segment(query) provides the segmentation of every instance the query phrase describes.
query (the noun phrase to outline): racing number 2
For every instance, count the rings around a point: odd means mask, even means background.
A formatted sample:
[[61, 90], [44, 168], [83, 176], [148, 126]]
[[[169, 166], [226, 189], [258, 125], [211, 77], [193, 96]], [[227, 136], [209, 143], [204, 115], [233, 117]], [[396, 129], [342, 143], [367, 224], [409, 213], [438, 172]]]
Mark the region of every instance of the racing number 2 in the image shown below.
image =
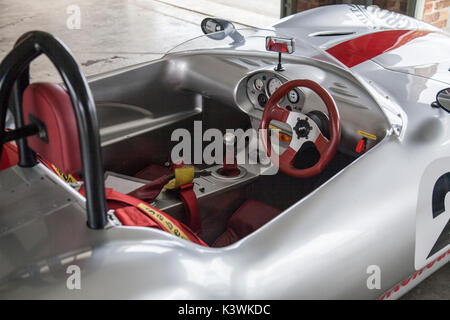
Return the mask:
[[[450, 172], [447, 172], [439, 177], [435, 184], [433, 189], [432, 200], [432, 214], [434, 220], [445, 211], [445, 197], [448, 192], [450, 192]], [[449, 220], [433, 246], [427, 257], [427, 259], [450, 243], [450, 218]]]

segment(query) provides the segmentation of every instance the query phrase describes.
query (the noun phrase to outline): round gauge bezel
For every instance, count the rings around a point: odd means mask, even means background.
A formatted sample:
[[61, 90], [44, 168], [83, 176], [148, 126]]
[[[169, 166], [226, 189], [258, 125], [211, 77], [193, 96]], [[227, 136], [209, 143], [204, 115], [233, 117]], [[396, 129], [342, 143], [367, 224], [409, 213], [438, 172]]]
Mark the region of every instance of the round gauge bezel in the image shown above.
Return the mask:
[[[264, 80], [263, 80], [260, 78], [256, 78], [255, 80], [254, 78], [253, 85], [255, 89], [255, 90], [260, 91], [260, 92], [264, 90], [264, 86], [265, 86]], [[256, 83], [258, 82], [259, 80], [261, 83], [261, 88], [258, 88]]]
[[[292, 89], [287, 95], [287, 98], [289, 102], [293, 104], [297, 104], [299, 102], [300, 98], [300, 94], [296, 89]], [[291, 92], [295, 92], [296, 96], [296, 97], [295, 101], [292, 101], [290, 96]]]
[[278, 81], [280, 84], [277, 89], [276, 88], [274, 92], [282, 85], [283, 85], [283, 83], [279, 78], [275, 77], [272, 78], [267, 81], [266, 92], [267, 96], [271, 97], [270, 96], [274, 93], [273, 92], [271, 94], [270, 89], [270, 84], [274, 81]]

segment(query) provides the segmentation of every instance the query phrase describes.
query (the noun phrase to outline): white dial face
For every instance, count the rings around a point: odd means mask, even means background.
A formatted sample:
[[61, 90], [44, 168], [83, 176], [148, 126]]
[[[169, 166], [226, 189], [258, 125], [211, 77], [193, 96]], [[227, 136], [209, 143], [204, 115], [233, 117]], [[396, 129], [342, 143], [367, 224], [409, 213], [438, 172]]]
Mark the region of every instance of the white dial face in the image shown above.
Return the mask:
[[291, 90], [288, 94], [288, 98], [289, 102], [294, 104], [298, 102], [299, 100], [299, 95], [297, 91], [293, 89], [294, 90]]
[[273, 78], [269, 81], [268, 86], [268, 92], [270, 96], [282, 85], [281, 81], [277, 78]]
[[254, 86], [256, 90], [257, 89], [259, 91], [261, 91], [263, 89], [264, 85], [264, 84], [263, 80], [262, 80], [258, 78], [258, 80], [257, 78], [254, 82]]

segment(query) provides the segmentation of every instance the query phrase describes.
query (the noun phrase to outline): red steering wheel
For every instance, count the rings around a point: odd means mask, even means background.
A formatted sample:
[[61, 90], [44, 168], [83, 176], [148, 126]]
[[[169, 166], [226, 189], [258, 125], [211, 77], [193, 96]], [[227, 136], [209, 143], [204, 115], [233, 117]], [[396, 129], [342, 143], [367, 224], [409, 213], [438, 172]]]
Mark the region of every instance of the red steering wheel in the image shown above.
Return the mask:
[[[299, 80], [287, 81], [273, 93], [267, 103], [264, 110], [260, 126], [263, 144], [268, 155], [272, 163], [278, 166], [281, 171], [291, 176], [299, 178], [306, 178], [314, 176], [322, 172], [335, 154], [340, 141], [341, 131], [341, 123], [339, 113], [335, 103], [330, 94], [319, 84], [310, 80]], [[324, 136], [316, 123], [306, 115], [300, 112], [293, 112], [279, 106], [278, 102], [295, 87], [305, 87], [310, 89], [316, 93], [323, 101], [327, 107], [329, 118], [330, 141]], [[289, 147], [280, 155], [276, 154], [273, 150], [270, 142], [270, 138], [267, 133], [271, 119], [286, 123], [292, 127], [292, 138]], [[300, 149], [302, 145], [308, 141], [314, 143], [320, 154], [320, 159], [314, 166], [304, 169], [298, 169], [294, 167], [293, 163], [295, 156]]]

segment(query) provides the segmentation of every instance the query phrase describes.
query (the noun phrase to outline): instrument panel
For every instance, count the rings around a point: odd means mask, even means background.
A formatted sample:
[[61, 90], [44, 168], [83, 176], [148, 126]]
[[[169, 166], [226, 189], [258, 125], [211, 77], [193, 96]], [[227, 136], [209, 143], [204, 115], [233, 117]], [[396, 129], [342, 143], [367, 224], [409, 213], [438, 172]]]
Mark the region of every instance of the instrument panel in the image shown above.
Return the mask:
[[[287, 80], [271, 72], [265, 71], [263, 72], [259, 72], [250, 76], [247, 81], [247, 94], [249, 99], [256, 109], [263, 110], [269, 98], [283, 83], [287, 82]], [[302, 111], [305, 99], [305, 93], [299, 88], [295, 88], [279, 101], [279, 105], [284, 108], [290, 111]]]

